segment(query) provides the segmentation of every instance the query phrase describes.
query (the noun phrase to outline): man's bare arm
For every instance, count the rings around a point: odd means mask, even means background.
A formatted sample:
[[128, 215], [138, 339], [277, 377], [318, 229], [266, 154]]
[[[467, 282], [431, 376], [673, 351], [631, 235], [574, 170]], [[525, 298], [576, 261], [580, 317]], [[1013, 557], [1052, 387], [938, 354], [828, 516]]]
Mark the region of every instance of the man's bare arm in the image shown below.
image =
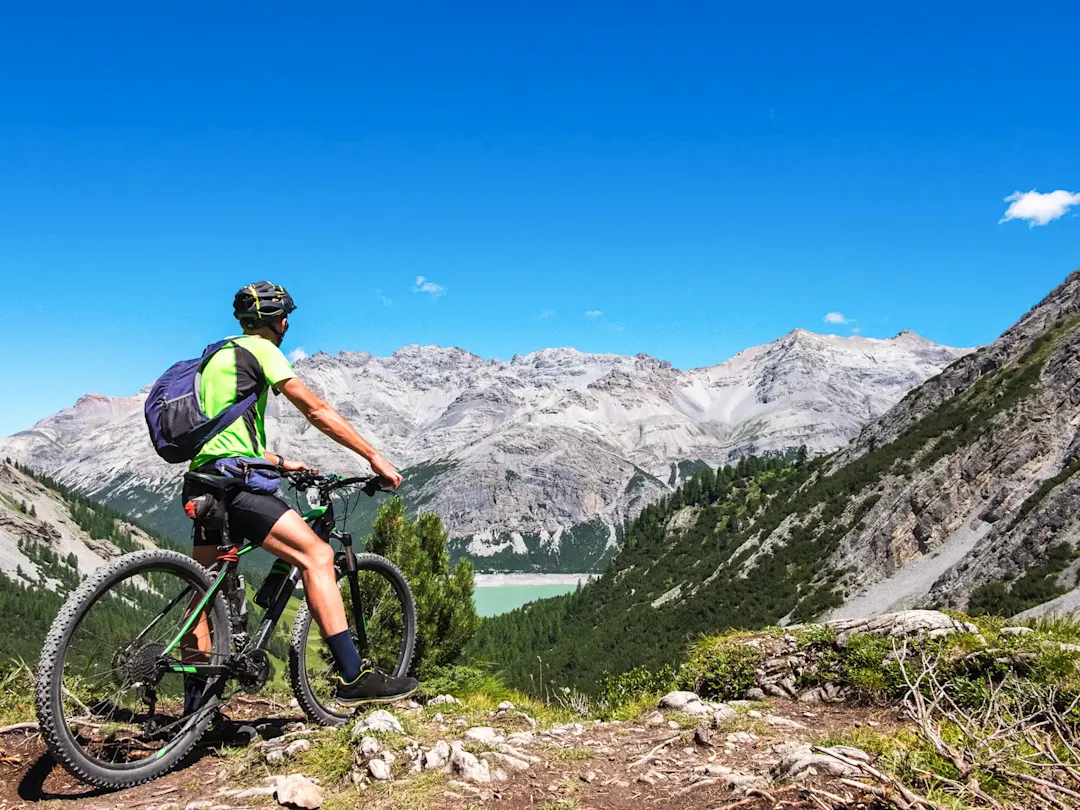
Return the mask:
[[363, 456], [370, 464], [374, 472], [392, 482], [395, 487], [401, 483], [401, 477], [397, 470], [377, 451], [331, 406], [314, 393], [298, 378], [291, 378], [278, 384], [277, 390], [284, 394], [312, 425], [341, 445]]

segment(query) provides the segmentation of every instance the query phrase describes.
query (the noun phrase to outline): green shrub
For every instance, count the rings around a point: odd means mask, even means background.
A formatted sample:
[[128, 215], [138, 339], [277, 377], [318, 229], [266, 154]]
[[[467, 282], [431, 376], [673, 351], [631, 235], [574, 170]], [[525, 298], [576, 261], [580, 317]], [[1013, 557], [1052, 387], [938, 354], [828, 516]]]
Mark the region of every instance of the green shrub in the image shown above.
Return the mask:
[[835, 629], [827, 625], [821, 624], [809, 624], [792, 631], [800, 649], [810, 650], [835, 647], [837, 638]]
[[973, 591], [968, 606], [968, 612], [973, 616], [990, 614], [1002, 616], [1011, 616], [1061, 595], [1068, 590], [1057, 585], [1057, 577], [1077, 554], [1068, 543], [1060, 543], [1048, 549], [1045, 561], [1028, 569], [1023, 575], [1011, 583], [1007, 580], [996, 581], [980, 586]]
[[675, 682], [675, 668], [669, 665], [662, 667], [655, 671], [643, 666], [615, 675], [607, 675], [601, 679], [598, 697], [600, 702], [606, 705], [609, 711], [615, 710], [647, 695], [670, 691]]
[[755, 685], [755, 670], [764, 657], [760, 649], [749, 646], [729, 637], [705, 637], [690, 648], [686, 665], [681, 670], [679, 684], [705, 697], [727, 700], [744, 698], [747, 691]]
[[427, 669], [425, 678], [420, 682], [419, 695], [428, 698], [446, 694], [459, 698], [472, 695], [484, 695], [496, 699], [501, 699], [510, 692], [497, 675], [476, 665], [446, 665], [444, 666], [432, 666]]
[[34, 674], [28, 666], [20, 660], [0, 661], [0, 726], [33, 720], [34, 714], [33, 698], [35, 689]]

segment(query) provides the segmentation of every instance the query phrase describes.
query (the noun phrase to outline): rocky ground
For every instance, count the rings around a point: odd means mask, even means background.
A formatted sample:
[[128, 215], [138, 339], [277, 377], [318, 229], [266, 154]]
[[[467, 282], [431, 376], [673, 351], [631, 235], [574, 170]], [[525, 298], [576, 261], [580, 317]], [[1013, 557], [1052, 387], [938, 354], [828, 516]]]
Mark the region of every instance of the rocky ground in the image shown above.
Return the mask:
[[[237, 695], [226, 704], [225, 714], [253, 732], [241, 746], [212, 732], [185, 766], [148, 785], [114, 792], [89, 789], [58, 768], [48, 756], [32, 722], [0, 727], [0, 810], [16, 807], [91, 810], [238, 810], [245, 808], [424, 810], [641, 808], [666, 805], [695, 810], [889, 808], [932, 810], [963, 807], [1080, 808], [1080, 759], [1075, 712], [1080, 703], [1080, 625], [1066, 620], [1021, 627], [985, 617], [969, 621], [935, 612], [909, 611], [866, 619], [703, 638], [692, 647], [678, 677], [683, 686], [745, 696], [748, 700], [709, 701], [692, 692], [643, 693], [602, 711], [621, 720], [586, 719], [575, 711], [575, 694], [568, 692], [552, 705], [509, 692], [497, 680], [419, 702], [410, 700], [361, 713], [342, 729], [313, 728], [293, 706]], [[28, 716], [30, 686], [10, 679], [4, 685], [7, 718]], [[1027, 706], [1019, 720], [1014, 707]]]
[[901, 724], [895, 709], [825, 705], [812, 707], [789, 701], [707, 703], [690, 693], [674, 692], [633, 722], [555, 723], [546, 728], [508, 702], [488, 709], [439, 697], [422, 707], [413, 701], [368, 713], [346, 731], [310, 728], [294, 710], [278, 711], [271, 702], [233, 700], [226, 712], [255, 726], [261, 738], [246, 747], [203, 747], [187, 766], [149, 784], [117, 793], [88, 789], [53, 764], [32, 727], [14, 730], [0, 736], [0, 807], [77, 807], [81, 810], [221, 810], [259, 806], [409, 808], [542, 807], [551, 810], [674, 805], [689, 808], [814, 808], [816, 791], [853, 798], [858, 791], [838, 780], [867, 777], [870, 758], [859, 749], [834, 744], [864, 729], [896, 730]]

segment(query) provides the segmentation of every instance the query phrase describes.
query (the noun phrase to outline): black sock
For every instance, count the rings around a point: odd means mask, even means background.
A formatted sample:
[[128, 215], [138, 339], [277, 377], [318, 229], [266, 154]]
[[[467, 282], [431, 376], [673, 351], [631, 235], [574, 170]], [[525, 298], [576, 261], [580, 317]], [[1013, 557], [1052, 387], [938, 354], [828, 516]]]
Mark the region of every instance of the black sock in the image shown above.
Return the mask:
[[351, 682], [360, 675], [362, 666], [361, 659], [354, 644], [350, 633], [346, 630], [325, 639], [337, 666], [340, 676], [346, 683]]

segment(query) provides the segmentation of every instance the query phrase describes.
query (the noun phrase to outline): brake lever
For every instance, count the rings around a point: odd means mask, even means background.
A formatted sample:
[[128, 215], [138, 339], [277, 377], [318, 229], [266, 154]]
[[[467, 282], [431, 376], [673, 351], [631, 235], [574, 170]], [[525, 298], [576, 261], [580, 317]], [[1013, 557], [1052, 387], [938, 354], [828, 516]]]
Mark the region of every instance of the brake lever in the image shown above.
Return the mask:
[[308, 489], [316, 484], [317, 477], [306, 470], [293, 472], [287, 476], [293, 488], [298, 490], [303, 489]]
[[387, 482], [387, 479], [378, 476], [374, 476], [363, 486], [361, 491], [370, 497], [372, 497], [379, 492], [387, 491], [383, 484]]

